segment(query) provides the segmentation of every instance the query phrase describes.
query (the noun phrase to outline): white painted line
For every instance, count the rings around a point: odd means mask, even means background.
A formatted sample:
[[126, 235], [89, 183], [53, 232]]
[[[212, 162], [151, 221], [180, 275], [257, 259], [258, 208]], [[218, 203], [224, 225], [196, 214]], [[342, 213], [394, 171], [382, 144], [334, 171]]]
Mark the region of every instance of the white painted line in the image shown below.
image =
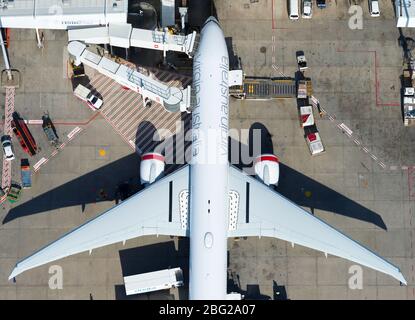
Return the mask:
[[59, 147], [61, 149], [63, 149], [66, 145], [66, 143], [62, 143]]
[[36, 170], [37, 172], [37, 170], [40, 166], [48, 161], [48, 159], [47, 159], [43, 157], [44, 158], [42, 158], [32, 167]]
[[70, 140], [76, 133], [77, 133], [82, 129], [79, 127], [74, 128], [67, 136]]
[[404, 170], [408, 170], [408, 166], [402, 166], [401, 169]]
[[379, 164], [382, 168], [386, 168], [386, 165], [382, 162], [378, 162]]
[[362, 150], [367, 153], [370, 151], [365, 147], [363, 147]]
[[315, 107], [319, 104], [319, 100], [313, 96], [311, 96], [311, 99], [312, 103]]
[[351, 136], [353, 133], [353, 131], [349, 128], [348, 127], [348, 126], [343, 123], [342, 123], [338, 126], [342, 129], [349, 135]]
[[52, 151], [51, 157], [54, 157], [58, 152], [56, 149], [53, 153]]
[[39, 125], [43, 124], [43, 120], [27, 120], [27, 121], [25, 120], [26, 123], [30, 125]]
[[359, 140], [356, 139], [352, 140], [356, 143], [354, 144], [360, 145], [361, 144]]

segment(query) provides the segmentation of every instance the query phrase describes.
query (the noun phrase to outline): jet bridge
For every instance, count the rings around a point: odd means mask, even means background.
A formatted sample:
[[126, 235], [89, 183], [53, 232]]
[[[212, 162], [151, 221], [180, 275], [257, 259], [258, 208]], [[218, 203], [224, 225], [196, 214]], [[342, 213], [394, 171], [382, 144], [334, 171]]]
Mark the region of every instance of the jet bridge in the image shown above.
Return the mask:
[[91, 44], [107, 44], [114, 46], [126, 48], [135, 47], [159, 50], [164, 52], [171, 51], [186, 53], [191, 58], [197, 50], [198, 36], [196, 32], [186, 35], [182, 35], [172, 34], [166, 29], [162, 31], [133, 28], [131, 24], [109, 24], [108, 26], [68, 30], [68, 41], [80, 41]]
[[68, 44], [68, 51], [75, 59], [75, 65], [82, 63], [91, 67], [101, 73], [113, 79], [121, 85], [130, 89], [142, 95], [144, 103], [147, 105], [154, 101], [163, 105], [166, 110], [170, 112], [185, 111], [190, 112], [191, 89], [190, 85], [183, 89], [168, 86], [152, 78], [141, 73], [136, 70], [115, 62], [105, 57], [100, 56], [88, 50], [85, 44], [77, 41], [73, 41]]

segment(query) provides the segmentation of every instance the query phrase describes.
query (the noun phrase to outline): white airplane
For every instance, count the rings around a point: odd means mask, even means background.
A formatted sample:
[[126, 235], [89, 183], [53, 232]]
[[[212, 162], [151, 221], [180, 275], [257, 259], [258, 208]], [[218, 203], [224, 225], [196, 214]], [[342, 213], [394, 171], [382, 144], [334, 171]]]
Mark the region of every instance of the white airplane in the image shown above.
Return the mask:
[[[216, 19], [211, 16], [206, 22], [201, 32], [200, 45], [194, 59], [193, 86], [196, 96], [196, 104], [192, 113], [192, 161], [171, 175], [160, 178], [163, 167], [163, 156], [154, 153], [143, 155], [141, 177], [150, 182], [148, 187], [115, 207], [84, 224], [26, 258], [17, 263], [9, 278], [13, 278], [25, 271], [65, 257], [111, 244], [146, 235], [186, 236], [190, 238], [190, 254], [189, 299], [227, 299], [227, 238], [252, 236], [277, 238], [349, 260], [389, 275], [406, 285], [404, 277], [398, 268], [279, 194], [268, 186], [270, 173], [278, 162], [274, 155], [263, 155], [259, 157], [263, 170], [261, 175], [264, 181], [258, 180], [231, 166], [228, 162], [229, 81], [232, 76], [228, 64], [228, 53], [223, 33]], [[213, 142], [208, 139], [214, 131], [218, 140]]]

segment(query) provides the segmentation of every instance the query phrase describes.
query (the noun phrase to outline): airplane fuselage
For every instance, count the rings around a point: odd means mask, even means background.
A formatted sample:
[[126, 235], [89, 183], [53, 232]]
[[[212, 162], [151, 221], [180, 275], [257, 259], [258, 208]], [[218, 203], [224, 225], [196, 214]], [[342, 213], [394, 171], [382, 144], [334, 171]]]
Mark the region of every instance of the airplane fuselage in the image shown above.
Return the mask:
[[223, 32], [215, 19], [209, 18], [201, 32], [200, 45], [193, 62], [193, 87], [196, 97], [196, 101], [192, 114], [192, 153], [190, 191], [190, 272], [189, 299], [225, 299], [227, 287], [227, 241], [228, 219], [228, 115], [229, 101], [228, 86], [229, 64], [228, 54]]

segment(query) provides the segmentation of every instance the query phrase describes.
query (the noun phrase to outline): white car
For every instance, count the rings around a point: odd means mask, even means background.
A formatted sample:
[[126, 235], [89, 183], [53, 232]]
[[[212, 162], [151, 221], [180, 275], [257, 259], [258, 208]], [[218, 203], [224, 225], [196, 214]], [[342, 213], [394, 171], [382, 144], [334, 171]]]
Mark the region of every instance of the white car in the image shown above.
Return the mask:
[[9, 161], [15, 159], [11, 139], [11, 137], [7, 135], [5, 135], [1, 137], [1, 143], [3, 148], [4, 158]]
[[302, 17], [302, 18], [309, 19], [312, 17], [312, 0], [303, 0]]
[[103, 101], [99, 98], [93, 94], [91, 90], [81, 84], [79, 84], [74, 91], [74, 95], [86, 102], [89, 107], [94, 111], [95, 111], [99, 110], [102, 106], [103, 105]]
[[373, 17], [379, 17], [380, 15], [379, 1], [377, 0], [369, 0], [369, 7], [370, 15]]
[[95, 111], [100, 109], [103, 103], [103, 101], [99, 98], [96, 96], [92, 94], [90, 94], [87, 98], [87, 102], [90, 107]]

